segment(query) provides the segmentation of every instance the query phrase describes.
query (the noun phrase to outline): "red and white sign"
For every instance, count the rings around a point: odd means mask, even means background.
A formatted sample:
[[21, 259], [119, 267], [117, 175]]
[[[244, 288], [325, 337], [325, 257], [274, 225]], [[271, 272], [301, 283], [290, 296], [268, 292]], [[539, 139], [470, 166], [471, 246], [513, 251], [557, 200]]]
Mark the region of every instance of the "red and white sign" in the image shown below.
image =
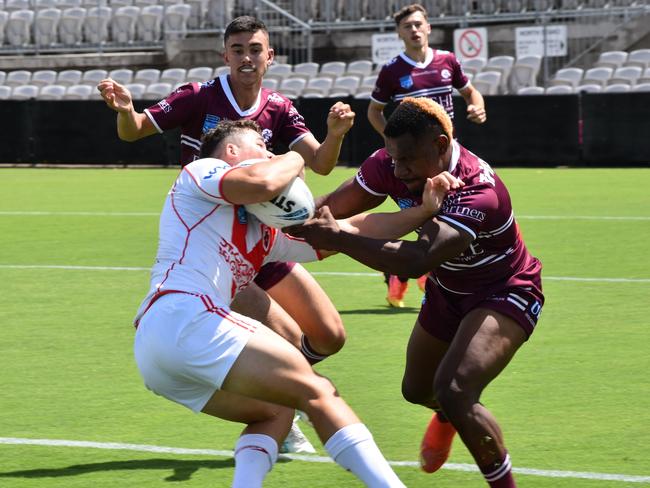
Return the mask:
[[488, 57], [488, 40], [487, 29], [483, 27], [459, 29], [454, 30], [454, 51], [456, 56], [461, 62], [465, 60], [477, 58], [481, 57], [487, 59]]

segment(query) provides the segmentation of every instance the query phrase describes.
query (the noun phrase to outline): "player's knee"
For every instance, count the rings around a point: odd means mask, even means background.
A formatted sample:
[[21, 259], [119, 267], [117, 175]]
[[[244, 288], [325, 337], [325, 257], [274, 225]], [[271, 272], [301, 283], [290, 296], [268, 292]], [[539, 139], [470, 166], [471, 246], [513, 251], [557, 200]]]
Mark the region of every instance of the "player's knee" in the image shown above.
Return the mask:
[[459, 379], [436, 378], [434, 381], [434, 391], [435, 397], [442, 408], [446, 412], [460, 412], [464, 409], [469, 407], [478, 397], [478, 392], [468, 384]]
[[317, 329], [317, 331], [309, 334], [308, 339], [308, 347], [316, 354], [325, 357], [332, 355], [336, 353], [343, 348], [347, 338], [346, 332], [341, 321], [339, 319], [338, 323], [333, 324], [329, 324]]
[[298, 409], [304, 411], [309, 415], [315, 411], [323, 410], [325, 406], [330, 400], [338, 395], [336, 388], [330, 380], [314, 373], [309, 379], [308, 385], [304, 390], [300, 396]]
[[410, 403], [421, 405], [429, 405], [433, 400], [433, 392], [431, 388], [427, 388], [422, 385], [411, 382], [406, 379], [404, 379], [402, 383], [402, 395], [404, 399]]

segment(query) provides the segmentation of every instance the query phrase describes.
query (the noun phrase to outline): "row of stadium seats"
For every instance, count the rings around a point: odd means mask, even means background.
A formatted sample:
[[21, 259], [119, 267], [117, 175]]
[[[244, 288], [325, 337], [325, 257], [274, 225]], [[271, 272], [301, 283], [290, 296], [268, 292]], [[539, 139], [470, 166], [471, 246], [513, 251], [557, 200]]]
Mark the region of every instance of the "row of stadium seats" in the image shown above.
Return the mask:
[[575, 94], [584, 92], [593, 93], [616, 93], [639, 92], [650, 92], [650, 82], [632, 86], [625, 84], [615, 84], [604, 87], [598, 84], [582, 84], [575, 87], [563, 85], [550, 86], [546, 88], [535, 86], [522, 88], [518, 90], [517, 95], [541, 95], [546, 94], [550, 95], [569, 94]]
[[607, 51], [600, 54], [598, 59], [592, 68], [586, 69], [574, 67], [564, 68], [557, 71], [549, 83], [550, 86], [566, 85], [574, 88], [581, 84], [595, 84], [603, 87], [618, 84], [626, 84], [632, 86], [639, 84], [650, 82], [650, 49], [639, 49], [630, 52], [620, 51]]
[[75, 85], [87, 85], [93, 87], [101, 80], [109, 77], [125, 85], [130, 83], [149, 85], [155, 83], [168, 83], [173, 86], [192, 81], [205, 81], [213, 78], [223, 72], [223, 68], [197, 67], [188, 70], [183, 68], [171, 68], [164, 70], [150, 68], [134, 71], [130, 69], [117, 69], [110, 71], [99, 69], [92, 69], [84, 72], [74, 69], [63, 70], [59, 72], [52, 70], [40, 70], [32, 72], [24, 70], [11, 71], [7, 73], [0, 71], [0, 85], [12, 87], [27, 85], [43, 86], [52, 85], [70, 86]]
[[36, 11], [30, 10], [0, 11], [0, 45], [5, 44], [15, 47], [24, 47], [34, 44], [42, 46], [69, 45], [78, 45], [84, 43], [98, 44], [110, 41], [118, 43], [149, 42], [160, 41], [164, 33], [166, 38], [181, 38], [186, 36], [188, 23], [191, 12], [191, 6], [187, 4], [176, 4], [168, 6], [152, 5], [143, 7], [133, 6], [123, 6], [114, 10], [107, 6], [86, 8], [82, 7], [71, 7], [62, 10], [58, 8], [48, 8]]
[[483, 95], [490, 95], [516, 93], [520, 88], [537, 85], [537, 79], [541, 65], [542, 57], [538, 55], [530, 55], [517, 58], [505, 55], [491, 57], [488, 59], [480, 57], [462, 61], [463, 69], [474, 85]]

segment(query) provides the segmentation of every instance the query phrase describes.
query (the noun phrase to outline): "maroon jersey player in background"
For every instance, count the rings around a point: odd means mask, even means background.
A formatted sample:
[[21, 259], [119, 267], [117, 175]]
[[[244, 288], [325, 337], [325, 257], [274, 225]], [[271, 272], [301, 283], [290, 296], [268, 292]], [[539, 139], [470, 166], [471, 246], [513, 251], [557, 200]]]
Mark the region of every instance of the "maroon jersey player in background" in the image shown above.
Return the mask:
[[[510, 488], [515, 487], [510, 460], [499, 425], [494, 417], [479, 401], [483, 390], [505, 367], [534, 330], [544, 301], [541, 282], [541, 263], [527, 251], [516, 223], [507, 189], [489, 165], [454, 140], [451, 120], [442, 107], [429, 98], [406, 98], [389, 117], [385, 130], [386, 148], [376, 152], [363, 163], [356, 178], [346, 182], [334, 192], [321, 199], [322, 206], [315, 218], [296, 231], [316, 248], [340, 251], [379, 271], [416, 277], [429, 272], [423, 304], [409, 340], [402, 392], [407, 401], [435, 410], [421, 445], [422, 469], [433, 473], [442, 466], [448, 457], [456, 430], [491, 487]], [[341, 231], [332, 216], [346, 216], [378, 206], [389, 196], [396, 201], [404, 200], [418, 206], [426, 179], [445, 171], [465, 182], [463, 187], [448, 194], [438, 214], [421, 227], [417, 241], [371, 239]]]
[[[98, 88], [109, 107], [117, 112], [117, 127], [119, 138], [132, 141], [176, 127], [181, 127], [181, 164], [185, 165], [199, 157], [201, 136], [215, 126], [221, 119], [254, 119], [262, 128], [262, 133], [269, 150], [279, 141], [300, 154], [311, 169], [320, 174], [328, 174], [336, 165], [344, 136], [353, 124], [354, 114], [348, 105], [338, 102], [331, 107], [327, 118], [328, 134], [320, 144], [305, 125], [303, 118], [290, 101], [279, 93], [262, 87], [262, 79], [274, 57], [266, 27], [261, 21], [249, 16], [235, 18], [228, 26], [224, 35], [224, 61], [231, 68], [229, 74], [201, 83], [190, 83], [180, 87], [164, 99], [140, 113], [135, 111], [131, 95], [126, 88], [110, 79], [99, 82]], [[301, 266], [294, 263], [270, 263], [263, 268], [253, 284], [238, 294], [233, 303], [233, 309], [266, 324], [300, 349], [310, 362], [315, 363], [338, 351], [345, 343], [345, 331], [340, 317], [331, 301], [312, 276]], [[305, 449], [289, 449], [295, 452], [313, 451], [304, 438]]]
[[[405, 51], [385, 64], [379, 73], [367, 112], [369, 121], [382, 137], [386, 121], [383, 111], [388, 102], [399, 102], [406, 97], [428, 97], [442, 105], [453, 120], [454, 116], [452, 93], [455, 87], [467, 103], [467, 119], [480, 125], [486, 121], [486, 115], [483, 97], [473, 86], [463, 71], [454, 53], [429, 47], [429, 37], [431, 28], [427, 20], [427, 11], [419, 4], [412, 4], [404, 7], [393, 15], [399, 37], [404, 42]], [[404, 307], [403, 301], [408, 285], [408, 278], [400, 276], [385, 275], [388, 287], [387, 302], [394, 307]], [[426, 277], [421, 277], [417, 282], [422, 290]]]

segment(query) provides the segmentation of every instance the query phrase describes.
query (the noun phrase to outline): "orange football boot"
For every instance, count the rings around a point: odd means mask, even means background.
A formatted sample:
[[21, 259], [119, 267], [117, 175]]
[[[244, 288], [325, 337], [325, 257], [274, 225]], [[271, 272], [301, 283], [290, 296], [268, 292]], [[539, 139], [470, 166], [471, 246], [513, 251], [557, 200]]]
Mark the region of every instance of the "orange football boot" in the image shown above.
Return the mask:
[[402, 308], [405, 306], [403, 300], [408, 287], [408, 282], [402, 283], [396, 275], [390, 275], [388, 283], [388, 293], [386, 299], [390, 306], [397, 308]]
[[421, 469], [428, 473], [432, 473], [441, 468], [448, 458], [451, 450], [453, 440], [456, 430], [450, 422], [442, 422], [438, 419], [438, 415], [435, 412], [428, 426], [421, 444], [420, 451], [420, 457]]

